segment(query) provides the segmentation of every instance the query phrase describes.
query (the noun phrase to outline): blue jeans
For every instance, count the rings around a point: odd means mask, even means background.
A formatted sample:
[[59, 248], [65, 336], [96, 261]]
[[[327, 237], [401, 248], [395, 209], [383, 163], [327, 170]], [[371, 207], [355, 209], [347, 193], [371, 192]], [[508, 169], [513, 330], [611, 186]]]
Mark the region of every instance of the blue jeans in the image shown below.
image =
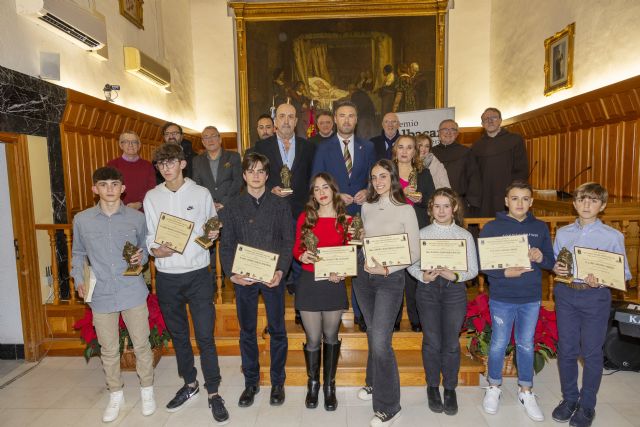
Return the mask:
[[518, 382], [520, 386], [531, 387], [533, 383], [534, 336], [540, 308], [540, 301], [519, 304], [503, 302], [490, 299], [490, 309], [492, 320], [492, 334], [489, 353], [488, 366], [488, 380], [490, 385], [500, 385], [502, 381], [502, 372], [506, 349], [511, 340], [512, 328], [515, 332], [516, 356], [518, 375]]

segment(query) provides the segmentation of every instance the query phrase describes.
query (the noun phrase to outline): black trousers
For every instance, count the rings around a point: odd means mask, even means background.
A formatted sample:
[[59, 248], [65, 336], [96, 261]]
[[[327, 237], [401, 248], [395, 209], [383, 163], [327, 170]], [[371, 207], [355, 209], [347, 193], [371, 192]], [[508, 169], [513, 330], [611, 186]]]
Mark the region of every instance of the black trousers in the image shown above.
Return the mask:
[[213, 335], [215, 322], [214, 289], [208, 267], [182, 274], [170, 274], [157, 271], [156, 279], [157, 294], [161, 310], [167, 327], [171, 335], [175, 351], [179, 374], [184, 380], [187, 385], [196, 381], [197, 371], [194, 365], [194, 357], [191, 345], [188, 319], [185, 305], [188, 304], [200, 353], [201, 365], [205, 381], [205, 387], [208, 393], [217, 393], [221, 378], [215, 341]]

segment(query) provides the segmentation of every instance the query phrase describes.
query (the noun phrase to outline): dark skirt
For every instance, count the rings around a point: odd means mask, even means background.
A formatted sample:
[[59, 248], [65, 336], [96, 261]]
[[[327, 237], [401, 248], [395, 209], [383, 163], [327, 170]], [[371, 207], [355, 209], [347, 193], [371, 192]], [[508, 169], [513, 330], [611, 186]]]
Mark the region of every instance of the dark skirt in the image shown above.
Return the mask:
[[295, 298], [295, 309], [302, 311], [327, 311], [344, 310], [348, 309], [348, 304], [345, 281], [344, 280], [338, 283], [334, 283], [327, 280], [315, 281], [313, 272], [303, 270], [296, 285]]

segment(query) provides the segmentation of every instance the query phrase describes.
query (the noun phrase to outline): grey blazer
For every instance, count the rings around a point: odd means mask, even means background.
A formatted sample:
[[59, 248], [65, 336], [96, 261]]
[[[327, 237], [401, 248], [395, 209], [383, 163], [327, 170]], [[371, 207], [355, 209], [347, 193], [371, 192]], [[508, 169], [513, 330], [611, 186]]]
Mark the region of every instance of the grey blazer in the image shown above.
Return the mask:
[[197, 184], [205, 187], [209, 190], [214, 201], [226, 205], [232, 197], [238, 194], [242, 188], [243, 182], [240, 156], [238, 153], [222, 149], [222, 152], [215, 180], [212, 174], [207, 153], [206, 151], [194, 157], [192, 167], [192, 178]]

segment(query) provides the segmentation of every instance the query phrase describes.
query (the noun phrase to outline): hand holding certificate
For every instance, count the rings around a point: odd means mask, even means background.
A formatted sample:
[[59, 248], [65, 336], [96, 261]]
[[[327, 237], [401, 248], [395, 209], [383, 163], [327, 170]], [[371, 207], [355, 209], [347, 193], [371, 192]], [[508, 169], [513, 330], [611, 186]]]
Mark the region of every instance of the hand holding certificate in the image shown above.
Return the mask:
[[609, 287], [626, 292], [624, 255], [612, 252], [588, 248], [576, 247], [574, 249], [577, 272], [576, 276], [585, 281], [588, 275], [593, 275], [597, 283]]
[[364, 247], [367, 265], [372, 268], [378, 263], [384, 267], [400, 265], [407, 265], [411, 264], [411, 259], [408, 238], [408, 233], [371, 237], [365, 237], [364, 242]]
[[345, 246], [341, 246], [317, 248], [317, 253], [320, 259], [314, 263], [315, 281], [329, 279], [332, 273], [342, 277], [357, 275], [357, 259], [356, 246], [349, 245]]
[[531, 269], [531, 263], [529, 257], [529, 248], [527, 235], [512, 235], [506, 236], [478, 238], [478, 246], [480, 262], [480, 269], [485, 270], [514, 268]]
[[421, 239], [420, 243], [421, 257], [421, 270], [448, 269], [454, 271], [468, 271], [467, 256], [467, 249], [466, 240], [462, 239]]
[[265, 283], [271, 283], [275, 275], [279, 255], [277, 254], [240, 244], [237, 245], [232, 268], [233, 273], [250, 278], [257, 281]]
[[162, 212], [160, 216], [158, 223], [154, 242], [167, 247], [181, 254], [183, 253], [188, 243], [194, 227], [194, 223], [193, 222]]

